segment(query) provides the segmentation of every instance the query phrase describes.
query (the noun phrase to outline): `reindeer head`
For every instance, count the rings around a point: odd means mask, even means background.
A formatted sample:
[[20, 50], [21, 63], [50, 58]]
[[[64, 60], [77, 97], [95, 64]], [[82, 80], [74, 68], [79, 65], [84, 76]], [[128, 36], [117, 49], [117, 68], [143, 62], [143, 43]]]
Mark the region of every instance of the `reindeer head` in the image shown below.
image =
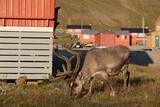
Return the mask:
[[[61, 71], [57, 70], [56, 78], [53, 80], [57, 80], [62, 77], [62, 76], [66, 78], [67, 76], [71, 78], [68, 80], [73, 82], [70, 83], [71, 91], [71, 95], [73, 98], [76, 97], [74, 98], [78, 97], [82, 90], [83, 82], [82, 80], [81, 82], [81, 78], [82, 76], [80, 72], [79, 75], [78, 72], [79, 72], [80, 66], [80, 54], [77, 52], [65, 47], [66, 46], [62, 46], [64, 50], [65, 50], [69, 53], [73, 55], [73, 56], [69, 58], [63, 55], [58, 52], [58, 46], [55, 47], [53, 51], [56, 55], [58, 57], [61, 59], [63, 59], [66, 63], [66, 68], [64, 64], [62, 64], [62, 67], [64, 72], [59, 72]], [[71, 63], [74, 57], [76, 57], [77, 60], [76, 65], [74, 71], [72, 71], [72, 63]], [[77, 77], [77, 73], [78, 75]]]
[[83, 86], [85, 82], [86, 81], [82, 79], [82, 73], [79, 73], [76, 79], [70, 83], [71, 90], [71, 94], [70, 94], [72, 99], [74, 99], [78, 98], [81, 93], [81, 92], [83, 88]]

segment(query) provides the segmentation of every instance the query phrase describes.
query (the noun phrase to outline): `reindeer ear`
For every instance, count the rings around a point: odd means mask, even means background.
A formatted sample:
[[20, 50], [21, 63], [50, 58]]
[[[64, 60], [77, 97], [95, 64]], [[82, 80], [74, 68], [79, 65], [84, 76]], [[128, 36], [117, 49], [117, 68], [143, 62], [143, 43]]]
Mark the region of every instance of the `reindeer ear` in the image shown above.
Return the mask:
[[77, 83], [73, 82], [72, 81], [69, 85], [69, 87], [77, 87], [79, 85]]
[[72, 87], [73, 86], [73, 82], [70, 82], [69, 85], [69, 87]]
[[77, 75], [77, 79], [80, 79], [78, 80], [82, 79], [82, 75], [83, 76], [82, 72], [79, 72], [78, 77]]

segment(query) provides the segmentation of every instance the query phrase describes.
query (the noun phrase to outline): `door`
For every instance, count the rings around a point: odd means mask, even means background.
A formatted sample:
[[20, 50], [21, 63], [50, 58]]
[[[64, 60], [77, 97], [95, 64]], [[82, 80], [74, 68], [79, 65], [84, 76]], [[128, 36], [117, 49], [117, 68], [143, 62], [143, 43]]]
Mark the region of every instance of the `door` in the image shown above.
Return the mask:
[[155, 38], [155, 47], [159, 47], [160, 45], [160, 36], [158, 35], [156, 35]]

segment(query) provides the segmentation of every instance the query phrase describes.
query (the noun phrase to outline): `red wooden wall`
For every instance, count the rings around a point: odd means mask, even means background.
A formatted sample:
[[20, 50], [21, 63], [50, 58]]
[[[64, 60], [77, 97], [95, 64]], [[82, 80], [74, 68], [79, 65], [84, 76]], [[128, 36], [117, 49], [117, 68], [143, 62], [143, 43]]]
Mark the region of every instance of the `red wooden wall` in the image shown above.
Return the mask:
[[96, 34], [98, 35], [95, 35], [95, 47], [99, 47], [101, 44], [100, 43], [101, 37], [100, 39], [100, 34]]
[[115, 41], [115, 45], [119, 45], [130, 46], [130, 41], [131, 43], [130, 39], [131, 41], [130, 36], [131, 35], [119, 35], [119, 36], [118, 38], [116, 34]]
[[[115, 44], [115, 34], [111, 32], [104, 32], [95, 36], [101, 36], [100, 37], [100, 41], [99, 44], [101, 46], [114, 46]], [[99, 39], [98, 37], [95, 38], [98, 39]], [[95, 41], [97, 42], [97, 40]], [[97, 44], [98, 43], [96, 43], [96, 44]]]
[[137, 37], [135, 36], [131, 36], [131, 45], [136, 45], [137, 41], [136, 40]]
[[24, 26], [41, 27], [45, 27], [54, 26], [54, 15], [55, 1], [53, 0], [0, 0], [0, 26]]
[[[114, 46], [115, 44], [115, 34], [111, 32], [103, 32], [102, 36], [103, 35], [101, 38], [101, 42], [102, 46]], [[106, 43], [105, 41], [106, 39]], [[103, 37], [104, 37], [104, 38], [103, 39]]]

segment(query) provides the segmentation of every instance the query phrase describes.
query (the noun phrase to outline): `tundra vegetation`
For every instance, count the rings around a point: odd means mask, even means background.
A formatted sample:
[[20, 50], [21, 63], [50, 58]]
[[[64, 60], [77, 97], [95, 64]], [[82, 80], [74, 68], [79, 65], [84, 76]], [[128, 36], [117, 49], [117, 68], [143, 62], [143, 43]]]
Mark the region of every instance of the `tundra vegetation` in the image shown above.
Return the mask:
[[[107, 86], [107, 84], [104, 90], [100, 88], [101, 84], [103, 80], [100, 76], [97, 76], [93, 81], [93, 93], [92, 97], [85, 97], [73, 101], [70, 97], [70, 89], [69, 87], [63, 80], [58, 82], [54, 82], [50, 83], [47, 81], [45, 83], [38, 85], [25, 85], [27, 84], [21, 85], [9, 84], [8, 82], [2, 81], [0, 83], [0, 91], [1, 89], [0, 96], [0, 107], [22, 107], [20, 106], [27, 107], [64, 107], [62, 106], [69, 107], [123, 107], [158, 107], [160, 104], [160, 67], [147, 67], [134, 65], [130, 65], [129, 67], [130, 75], [131, 79], [130, 77], [131, 90], [127, 92], [123, 92], [123, 79], [121, 73], [119, 76], [115, 77], [110, 77], [109, 80], [113, 86], [119, 93], [115, 96], [110, 96], [111, 89]], [[85, 84], [85, 89], [87, 90], [89, 86], [88, 84]]]
[[56, 0], [56, 6], [60, 6], [59, 14], [58, 19], [60, 23], [57, 28], [61, 28], [65, 29], [67, 24], [92, 24], [92, 28], [95, 29], [118, 29], [124, 27], [141, 27], [142, 25], [142, 17], [145, 16], [145, 25], [149, 27], [151, 30], [155, 29], [154, 24], [158, 17], [159, 17], [160, 9], [159, 4], [160, 6], [160, 1], [158, 0]]

